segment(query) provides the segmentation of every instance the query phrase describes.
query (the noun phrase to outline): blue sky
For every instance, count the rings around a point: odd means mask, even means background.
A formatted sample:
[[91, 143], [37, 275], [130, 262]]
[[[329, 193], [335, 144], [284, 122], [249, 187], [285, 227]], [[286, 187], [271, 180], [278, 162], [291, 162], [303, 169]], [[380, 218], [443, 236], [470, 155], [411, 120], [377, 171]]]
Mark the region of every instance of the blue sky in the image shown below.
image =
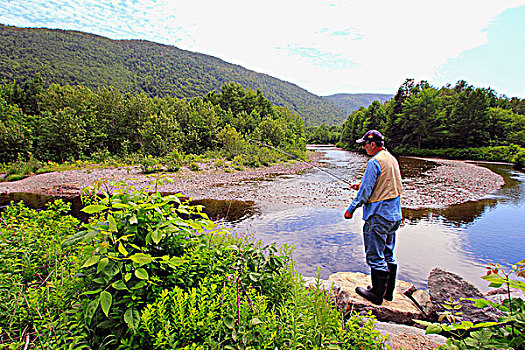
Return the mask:
[[0, 0], [0, 23], [24, 27], [41, 27], [77, 30], [96, 34], [115, 39], [144, 39], [218, 57], [226, 61], [294, 83], [315, 94], [326, 95], [337, 93], [395, 93], [406, 78], [426, 80], [437, 88], [462, 79], [477, 87], [490, 87], [500, 94], [525, 98], [525, 0], [446, 0], [436, 1], [412, 0], [269, 0], [262, 1], [227, 0]]

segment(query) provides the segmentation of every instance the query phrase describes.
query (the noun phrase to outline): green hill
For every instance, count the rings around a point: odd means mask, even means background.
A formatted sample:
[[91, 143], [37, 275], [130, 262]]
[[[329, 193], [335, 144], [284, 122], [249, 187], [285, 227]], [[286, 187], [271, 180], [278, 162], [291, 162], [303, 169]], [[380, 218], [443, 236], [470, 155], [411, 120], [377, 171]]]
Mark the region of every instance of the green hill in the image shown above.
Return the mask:
[[213, 90], [219, 90], [224, 83], [235, 82], [253, 90], [259, 89], [274, 104], [284, 106], [297, 113], [303, 118], [307, 127], [324, 123], [328, 125], [342, 124], [349, 114], [335, 106], [331, 101], [311, 93], [293, 84], [277, 79], [265, 74], [255, 72], [211, 56], [182, 50], [175, 47], [142, 40], [114, 40], [83, 32], [48, 29], [22, 28], [0, 25], [0, 80], [22, 82], [29, 80], [39, 71], [46, 84], [81, 84], [93, 89], [112, 86], [124, 93], [145, 93], [149, 96], [188, 98], [204, 95]]
[[374, 101], [378, 101], [383, 102], [389, 100], [395, 95], [387, 94], [357, 93], [359, 94], [336, 94], [322, 97], [332, 102], [336, 106], [347, 114], [351, 114], [355, 110], [362, 106], [367, 107]]

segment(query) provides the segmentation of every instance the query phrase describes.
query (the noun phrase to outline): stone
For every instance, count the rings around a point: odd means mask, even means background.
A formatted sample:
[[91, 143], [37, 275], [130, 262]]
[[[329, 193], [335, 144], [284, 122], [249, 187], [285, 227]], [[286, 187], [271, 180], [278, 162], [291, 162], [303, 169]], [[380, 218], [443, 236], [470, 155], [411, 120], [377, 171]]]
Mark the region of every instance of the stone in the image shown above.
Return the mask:
[[376, 322], [374, 328], [380, 332], [380, 333], [388, 335], [389, 338], [386, 343], [388, 345], [393, 349], [415, 349], [419, 350], [434, 349], [446, 343], [447, 338], [441, 335], [433, 334], [425, 334], [425, 330], [419, 328], [403, 325], [381, 322]]
[[415, 287], [409, 283], [397, 280], [393, 301], [383, 301], [382, 305], [375, 305], [357, 294], [354, 289], [358, 286], [365, 287], [370, 284], [370, 276], [362, 273], [346, 272], [339, 272], [329, 276], [329, 281], [336, 282], [340, 285], [340, 290], [336, 297], [336, 303], [338, 308], [347, 312], [355, 311], [360, 314], [368, 314], [369, 310], [380, 321], [387, 321], [409, 325], [414, 325], [413, 319], [426, 319], [425, 315], [420, 309], [408, 296], [402, 293], [409, 293], [414, 291]]
[[473, 302], [466, 300], [459, 300], [462, 298], [469, 298], [484, 299], [482, 292], [470, 282], [458, 275], [444, 270], [440, 268], [434, 268], [430, 273], [427, 279], [427, 283], [431, 300], [435, 307], [438, 314], [447, 310], [442, 306], [451, 299], [456, 301], [463, 306], [459, 311], [462, 312], [460, 320], [474, 322], [474, 323], [496, 321], [501, 314], [499, 311], [491, 307], [481, 309], [473, 306]]

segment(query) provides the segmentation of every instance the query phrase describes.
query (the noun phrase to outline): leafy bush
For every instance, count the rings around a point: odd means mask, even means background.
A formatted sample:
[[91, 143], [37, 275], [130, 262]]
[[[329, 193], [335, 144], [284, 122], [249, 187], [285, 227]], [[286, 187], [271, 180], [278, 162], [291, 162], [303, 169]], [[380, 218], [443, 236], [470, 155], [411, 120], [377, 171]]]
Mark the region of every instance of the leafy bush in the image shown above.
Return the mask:
[[60, 348], [66, 342], [80, 346], [84, 341], [81, 324], [79, 327], [76, 317], [77, 311], [76, 301], [84, 286], [82, 281], [72, 277], [78, 272], [75, 263], [79, 258], [78, 253], [61, 247], [61, 241], [75, 232], [78, 220], [66, 214], [71, 206], [58, 199], [39, 211], [28, 208], [21, 202], [17, 204], [12, 203], [1, 213], [0, 220], [1, 245], [0, 256], [0, 348], [2, 343], [23, 344], [31, 342], [36, 347]]
[[59, 201], [44, 211], [35, 212], [20, 205], [8, 208], [0, 223], [4, 248], [1, 252], [3, 265], [0, 274], [0, 347], [20, 348], [29, 341], [36, 348], [168, 349], [273, 349], [278, 348], [383, 349], [385, 338], [373, 329], [373, 317], [365, 319], [354, 314], [346, 321], [330, 300], [332, 296], [320, 288], [320, 282], [315, 288], [305, 289], [300, 275], [296, 273], [291, 258], [291, 250], [288, 246], [265, 245], [245, 237], [236, 236], [209, 220], [201, 206], [193, 206], [176, 195], [162, 197], [155, 189], [168, 178], [159, 177], [148, 187], [138, 191], [121, 182], [112, 184], [101, 182], [85, 192], [83, 199], [88, 205], [82, 210], [92, 217], [77, 230], [78, 221], [64, 214], [68, 207]]
[[162, 165], [158, 159], [149, 155], [143, 157], [140, 164], [142, 174], [150, 174], [159, 172], [163, 170], [163, 166]]
[[[506, 299], [500, 304], [488, 300], [471, 298], [463, 299], [474, 302], [474, 306], [480, 308], [493, 307], [499, 310], [503, 315], [499, 317], [498, 322], [486, 322], [474, 324], [468, 321], [460, 321], [460, 315], [453, 311], [458, 307], [448, 306], [449, 311], [442, 315], [439, 319], [447, 319], [451, 322], [447, 324], [432, 323], [423, 321], [415, 321], [427, 327], [427, 334], [446, 332], [452, 335], [440, 349], [458, 350], [469, 349], [525, 349], [525, 300], [518, 298], [513, 298], [511, 294], [511, 287], [525, 292], [525, 282], [521, 279], [525, 278], [525, 259], [512, 266], [510, 272], [505, 272], [499, 264], [491, 264], [487, 269], [487, 275], [481, 278], [490, 282], [489, 287], [498, 288], [504, 285], [506, 292]], [[517, 279], [510, 278], [512, 274], [516, 275]]]

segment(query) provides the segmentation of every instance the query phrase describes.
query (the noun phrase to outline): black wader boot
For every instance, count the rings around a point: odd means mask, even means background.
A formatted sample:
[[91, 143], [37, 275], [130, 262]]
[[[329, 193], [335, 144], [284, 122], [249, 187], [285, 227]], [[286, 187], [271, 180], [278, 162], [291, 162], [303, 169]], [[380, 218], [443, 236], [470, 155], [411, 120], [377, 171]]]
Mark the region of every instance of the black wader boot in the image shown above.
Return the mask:
[[384, 299], [388, 301], [392, 301], [393, 299], [393, 294], [395, 287], [396, 283], [397, 265], [398, 264], [388, 264], [389, 273], [388, 276], [388, 281], [386, 291], [384, 297]]
[[389, 275], [389, 271], [384, 271], [371, 269], [371, 274], [372, 288], [368, 289], [360, 287], [356, 287], [356, 293], [368, 300], [377, 305], [381, 305], [383, 300], [387, 285]]

